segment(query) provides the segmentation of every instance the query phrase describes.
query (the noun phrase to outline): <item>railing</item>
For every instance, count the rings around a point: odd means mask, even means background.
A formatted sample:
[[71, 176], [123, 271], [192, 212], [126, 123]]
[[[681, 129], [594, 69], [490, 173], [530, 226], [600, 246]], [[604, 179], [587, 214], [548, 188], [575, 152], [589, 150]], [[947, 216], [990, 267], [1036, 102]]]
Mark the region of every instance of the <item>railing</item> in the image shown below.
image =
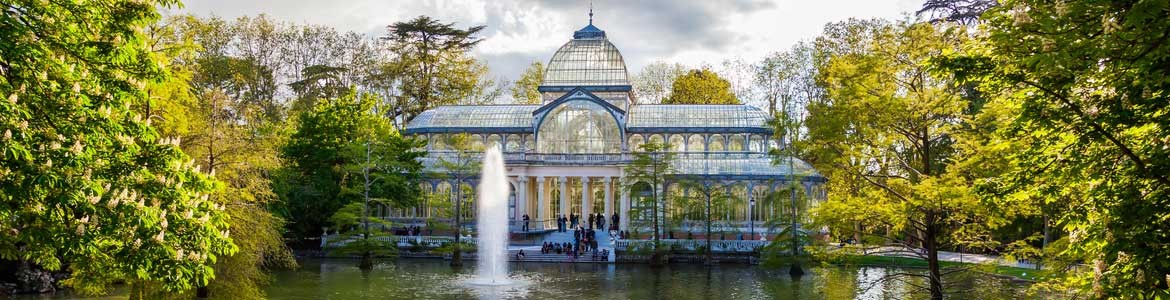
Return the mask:
[[[748, 240], [712, 240], [711, 245], [713, 252], [730, 253], [748, 253], [757, 252], [763, 247], [767, 245], [768, 241]], [[706, 240], [701, 240], [660, 239], [661, 246], [669, 248], [680, 248], [686, 250], [693, 251], [706, 245]], [[616, 250], [625, 251], [629, 250], [631, 246], [640, 247], [647, 247], [653, 244], [653, 240], [617, 240], [614, 245]]]
[[[634, 152], [612, 153], [544, 153], [522, 152], [506, 152], [502, 154], [506, 161], [517, 162], [533, 161], [542, 162], [625, 162], [632, 161], [638, 154]], [[718, 152], [671, 152], [675, 157], [681, 159], [731, 159], [764, 158], [771, 157], [767, 154], [759, 152], [733, 151], [722, 151]], [[457, 152], [448, 150], [433, 150], [428, 153], [428, 158], [453, 160], [458, 158]], [[467, 158], [479, 159], [481, 154], [477, 153], [470, 153]]]
[[[454, 238], [449, 236], [395, 236], [391, 237], [385, 236], [373, 237], [373, 239], [385, 242], [394, 242], [399, 247], [406, 247], [415, 244], [421, 245], [430, 248], [436, 248], [445, 245], [454, 241]], [[338, 241], [339, 236], [335, 234], [327, 236], [323, 239], [323, 248], [341, 246], [355, 239], [350, 239]], [[461, 242], [473, 244], [477, 244], [477, 239], [468, 237], [461, 239]]]

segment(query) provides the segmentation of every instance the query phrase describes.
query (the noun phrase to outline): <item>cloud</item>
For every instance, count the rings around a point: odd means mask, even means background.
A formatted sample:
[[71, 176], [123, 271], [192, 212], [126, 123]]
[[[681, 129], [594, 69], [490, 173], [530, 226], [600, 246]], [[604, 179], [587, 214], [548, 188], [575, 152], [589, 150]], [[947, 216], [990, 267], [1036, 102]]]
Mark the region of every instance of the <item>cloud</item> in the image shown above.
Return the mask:
[[[594, 24], [607, 32], [610, 39], [622, 52], [631, 74], [653, 61], [679, 62], [687, 65], [716, 64], [728, 58], [758, 59], [769, 52], [784, 50], [799, 40], [813, 38], [826, 23], [851, 17], [868, 18], [894, 18], [920, 7], [922, 0], [738, 0], [722, 1], [696, 0], [682, 1], [660, 0], [634, 1], [600, 0], [594, 2]], [[460, 27], [487, 25], [482, 35], [487, 39], [476, 48], [475, 54], [487, 62], [495, 75], [513, 79], [533, 60], [547, 61], [557, 49], [571, 38], [573, 32], [588, 24], [589, 1], [482, 0], [385, 1], [379, 0], [318, 1], [308, 0], [260, 1], [256, 0], [204, 0], [190, 3], [172, 13], [191, 13], [202, 16], [215, 15], [227, 18], [264, 13], [281, 20], [330, 26], [343, 31], [354, 31], [374, 37], [384, 34], [386, 25], [425, 14]]]

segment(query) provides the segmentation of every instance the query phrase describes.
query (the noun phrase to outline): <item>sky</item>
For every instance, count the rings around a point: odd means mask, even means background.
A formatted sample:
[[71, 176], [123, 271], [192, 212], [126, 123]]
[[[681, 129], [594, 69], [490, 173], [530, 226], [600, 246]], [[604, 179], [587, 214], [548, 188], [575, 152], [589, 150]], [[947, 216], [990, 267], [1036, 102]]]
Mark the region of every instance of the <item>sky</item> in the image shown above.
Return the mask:
[[[631, 76], [650, 62], [661, 61], [691, 66], [716, 65], [727, 59], [758, 60], [769, 53], [786, 50], [800, 40], [810, 40], [819, 34], [826, 23], [852, 18], [874, 18], [897, 19], [906, 18], [922, 5], [923, 0], [709, 0], [687, 1], [653, 0], [643, 1], [599, 0], [593, 2], [594, 25], [606, 31], [608, 38], [621, 50]], [[170, 12], [229, 18], [266, 14], [278, 20], [297, 23], [325, 25], [344, 31], [354, 31], [373, 37], [384, 35], [387, 24], [427, 15], [463, 28], [478, 25], [487, 25], [482, 35], [485, 39], [474, 51], [474, 55], [485, 61], [496, 76], [514, 80], [531, 62], [538, 61], [547, 62], [554, 52], [571, 38], [573, 32], [588, 24], [589, 1], [479, 0], [227, 0], [192, 0]]]

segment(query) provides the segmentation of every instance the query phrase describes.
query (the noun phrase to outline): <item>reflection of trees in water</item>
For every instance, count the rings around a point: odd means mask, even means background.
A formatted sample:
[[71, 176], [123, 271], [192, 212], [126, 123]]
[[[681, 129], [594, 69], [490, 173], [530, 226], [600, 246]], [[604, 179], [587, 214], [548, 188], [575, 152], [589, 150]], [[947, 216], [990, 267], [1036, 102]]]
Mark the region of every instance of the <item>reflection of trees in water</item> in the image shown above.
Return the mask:
[[[835, 267], [812, 268], [810, 274], [793, 281], [784, 270], [770, 270], [755, 266], [733, 265], [704, 266], [700, 265], [670, 265], [659, 267], [640, 265], [514, 263], [509, 266], [514, 277], [529, 283], [523, 287], [504, 291], [501, 298], [552, 299], [574, 298], [589, 299], [918, 299], [929, 296], [913, 286], [925, 286], [924, 279], [902, 276], [906, 281], [883, 281], [868, 290], [871, 285], [887, 275], [897, 272], [924, 273], [922, 269], [902, 269]], [[365, 276], [347, 260], [312, 260], [303, 262], [300, 270], [277, 272], [275, 284], [270, 287], [268, 293], [271, 298], [396, 299], [472, 299], [485, 295], [478, 291], [459, 285], [460, 281], [474, 277], [475, 268], [452, 269], [442, 260], [414, 260], [404, 259], [396, 262], [386, 261], [379, 263], [372, 272]], [[947, 277], [948, 296], [957, 299], [1018, 299], [1023, 288], [1007, 281], [969, 273]]]

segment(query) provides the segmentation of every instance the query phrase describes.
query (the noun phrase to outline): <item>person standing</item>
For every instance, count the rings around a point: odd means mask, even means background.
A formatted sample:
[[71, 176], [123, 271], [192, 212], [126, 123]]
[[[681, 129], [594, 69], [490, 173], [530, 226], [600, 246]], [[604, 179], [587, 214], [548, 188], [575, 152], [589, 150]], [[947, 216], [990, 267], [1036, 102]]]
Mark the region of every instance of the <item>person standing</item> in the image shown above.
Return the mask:
[[523, 230], [524, 232], [528, 232], [529, 230], [529, 224], [530, 218], [528, 214], [524, 214], [523, 217]]

